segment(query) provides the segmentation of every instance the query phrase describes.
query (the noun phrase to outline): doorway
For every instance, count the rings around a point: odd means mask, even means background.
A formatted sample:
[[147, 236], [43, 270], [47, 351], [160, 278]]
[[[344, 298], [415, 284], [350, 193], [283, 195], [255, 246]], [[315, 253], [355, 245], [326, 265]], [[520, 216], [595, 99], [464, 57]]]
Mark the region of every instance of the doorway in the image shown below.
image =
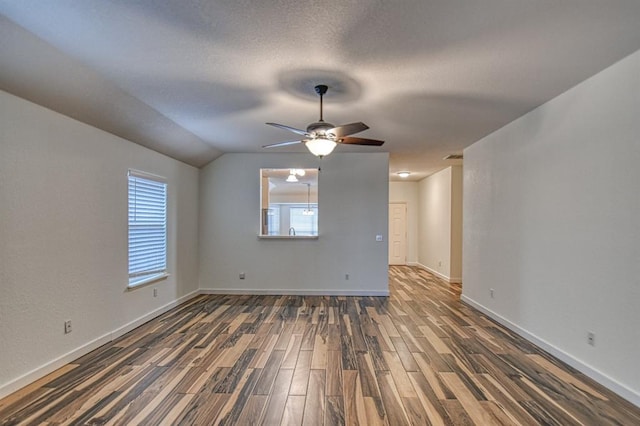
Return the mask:
[[389, 265], [406, 265], [407, 238], [407, 208], [406, 203], [389, 203]]

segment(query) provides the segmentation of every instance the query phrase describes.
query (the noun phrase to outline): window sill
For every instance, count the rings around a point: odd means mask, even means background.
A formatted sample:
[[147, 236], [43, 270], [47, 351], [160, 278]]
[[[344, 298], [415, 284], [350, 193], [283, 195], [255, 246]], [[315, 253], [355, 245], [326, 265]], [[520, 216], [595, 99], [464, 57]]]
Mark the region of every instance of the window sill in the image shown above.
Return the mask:
[[259, 240], [260, 239], [277, 239], [298, 240], [316, 240], [320, 237], [318, 235], [312, 236], [304, 236], [300, 235], [300, 236], [278, 235], [258, 235]]
[[145, 279], [132, 284], [127, 285], [127, 291], [132, 291], [137, 289], [154, 283], [163, 280], [167, 279], [170, 275], [169, 273], [163, 273], [156, 275], [152, 276]]

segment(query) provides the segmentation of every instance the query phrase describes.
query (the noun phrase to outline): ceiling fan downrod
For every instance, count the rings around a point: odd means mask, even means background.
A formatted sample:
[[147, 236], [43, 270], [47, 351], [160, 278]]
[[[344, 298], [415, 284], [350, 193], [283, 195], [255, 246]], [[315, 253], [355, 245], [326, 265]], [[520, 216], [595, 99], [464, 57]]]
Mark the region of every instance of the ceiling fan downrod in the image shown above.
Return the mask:
[[319, 122], [323, 122], [323, 96], [327, 91], [329, 86], [325, 85], [316, 85], [314, 88], [316, 92], [320, 97], [320, 118]]

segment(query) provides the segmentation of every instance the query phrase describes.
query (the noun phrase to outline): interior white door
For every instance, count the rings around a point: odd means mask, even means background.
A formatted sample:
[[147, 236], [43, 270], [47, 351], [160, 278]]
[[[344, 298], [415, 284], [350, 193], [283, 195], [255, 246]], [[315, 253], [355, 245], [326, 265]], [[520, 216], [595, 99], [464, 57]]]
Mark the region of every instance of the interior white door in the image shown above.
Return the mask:
[[406, 248], [407, 242], [406, 227], [406, 204], [402, 203], [389, 203], [389, 265], [406, 265]]

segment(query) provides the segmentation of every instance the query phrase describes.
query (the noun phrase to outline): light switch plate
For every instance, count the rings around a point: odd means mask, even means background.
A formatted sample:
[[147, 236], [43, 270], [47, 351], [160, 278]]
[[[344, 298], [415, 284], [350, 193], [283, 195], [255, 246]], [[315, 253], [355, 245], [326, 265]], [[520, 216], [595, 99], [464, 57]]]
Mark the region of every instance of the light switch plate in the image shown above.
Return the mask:
[[379, 234], [377, 234], [376, 237], [376, 241], [378, 242], [382, 242], [383, 240], [383, 235]]

